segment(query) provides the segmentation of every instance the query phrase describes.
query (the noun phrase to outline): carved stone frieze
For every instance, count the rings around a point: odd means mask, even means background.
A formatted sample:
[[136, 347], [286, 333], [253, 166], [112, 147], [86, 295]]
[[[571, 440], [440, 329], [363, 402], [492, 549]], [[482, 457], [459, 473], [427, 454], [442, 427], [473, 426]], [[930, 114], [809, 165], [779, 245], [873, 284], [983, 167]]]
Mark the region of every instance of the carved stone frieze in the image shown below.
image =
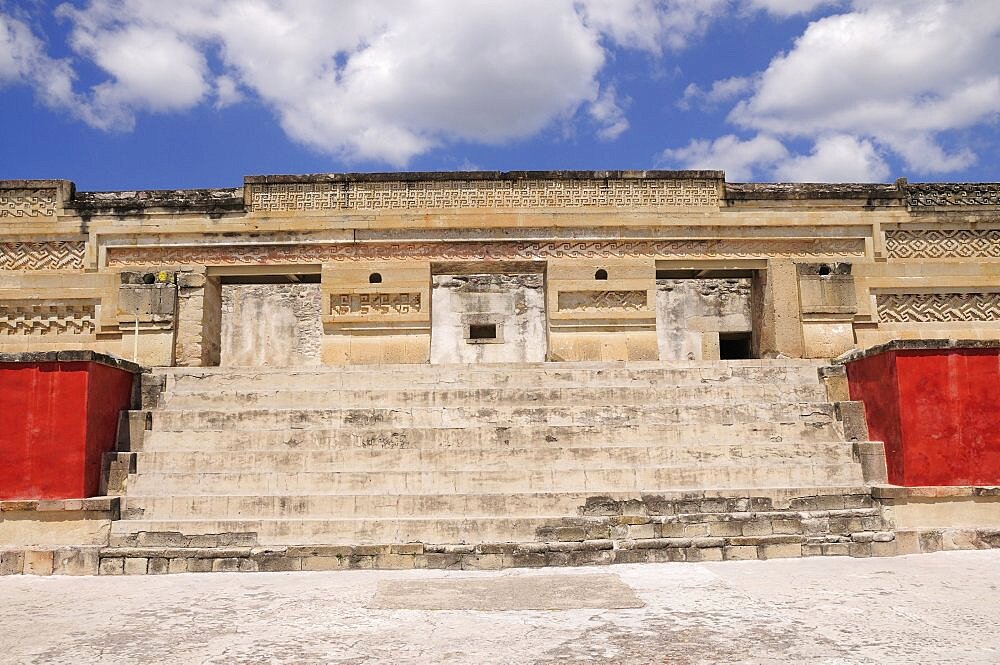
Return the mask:
[[718, 207], [720, 195], [718, 181], [709, 179], [593, 179], [589, 180], [506, 180], [407, 182], [284, 183], [249, 184], [250, 210], [256, 212], [350, 210], [400, 210], [423, 209], [498, 208], [627, 207]]
[[930, 184], [908, 184], [906, 188], [908, 204], [912, 207], [971, 206], [988, 205], [1000, 205], [1000, 183], [932, 183]]
[[642, 290], [610, 290], [606, 291], [574, 291], [560, 292], [558, 296], [558, 307], [560, 311], [589, 311], [612, 310], [641, 310], [647, 308], [647, 292]]
[[78, 270], [84, 267], [85, 241], [47, 241], [45, 242], [0, 242], [0, 270], [23, 271], [48, 270]]
[[335, 316], [379, 314], [377, 315], [396, 314], [404, 314], [421, 311], [421, 293], [412, 293], [354, 293], [332, 294], [331, 299], [331, 313]]
[[878, 315], [881, 322], [902, 323], [959, 322], [1000, 321], [1000, 293], [965, 292], [963, 293], [885, 293], [876, 295]]
[[57, 214], [57, 189], [10, 189], [8, 190], [0, 190], [0, 218], [54, 218]]
[[80, 303], [42, 304], [29, 304], [22, 301], [4, 303], [0, 301], [0, 336], [27, 335], [45, 335], [88, 334], [95, 332], [95, 305]]
[[912, 259], [969, 258], [979, 257], [1000, 258], [1000, 229], [949, 229], [931, 230], [896, 230], [886, 231], [886, 251], [889, 258]]
[[427, 242], [372, 242], [316, 244], [298, 243], [275, 245], [232, 245], [108, 247], [107, 265], [116, 266], [235, 264], [268, 264], [375, 260], [534, 260], [580, 258], [649, 257], [737, 257], [741, 258], [794, 257], [845, 257], [864, 256], [864, 240], [834, 238], [821, 240], [638, 240], [546, 241]]

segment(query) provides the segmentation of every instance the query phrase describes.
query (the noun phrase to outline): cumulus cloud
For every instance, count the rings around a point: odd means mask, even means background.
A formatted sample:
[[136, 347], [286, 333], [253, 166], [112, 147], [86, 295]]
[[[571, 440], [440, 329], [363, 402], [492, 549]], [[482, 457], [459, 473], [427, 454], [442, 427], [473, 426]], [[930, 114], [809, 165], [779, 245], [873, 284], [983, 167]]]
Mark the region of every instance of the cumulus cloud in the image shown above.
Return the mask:
[[59, 6], [55, 13], [70, 27], [69, 43], [78, 61], [90, 61], [106, 76], [86, 91], [72, 92], [72, 68], [64, 61], [45, 61], [44, 50], [28, 28], [3, 17], [8, 41], [17, 40], [18, 50], [0, 49], [0, 67], [11, 71], [10, 53], [28, 51], [38, 56], [4, 79], [41, 81], [44, 67], [62, 71], [64, 96], [58, 103], [96, 128], [132, 130], [138, 114], [179, 112], [207, 103], [221, 109], [250, 96], [271, 107], [285, 132], [297, 142], [342, 158], [370, 159], [401, 166], [420, 153], [455, 140], [496, 144], [533, 135], [560, 119], [588, 117], [598, 138], [612, 141], [628, 129], [627, 102], [599, 78], [611, 48], [640, 49], [654, 54], [684, 46], [690, 37], [701, 33], [731, 0], [504, 0], [170, 0], [92, 0]]
[[26, 84], [33, 88], [40, 101], [50, 107], [73, 107], [76, 103], [73, 87], [74, 73], [67, 61], [53, 59], [46, 55], [45, 45], [35, 36], [31, 29], [25, 22], [0, 12], [0, 84]]
[[744, 141], [734, 135], [726, 135], [713, 141], [703, 140], [692, 140], [686, 147], [665, 150], [657, 156], [657, 160], [661, 166], [673, 167], [678, 166], [689, 169], [721, 169], [725, 171], [728, 179], [732, 181], [750, 180], [754, 178], [755, 174], [773, 171], [778, 164], [788, 159], [789, 155], [788, 151], [780, 141], [770, 136], [762, 135]]
[[811, 154], [791, 157], [776, 164], [773, 173], [775, 179], [788, 182], [883, 182], [890, 176], [890, 168], [872, 142], [847, 135], [830, 135], [817, 140]]
[[[908, 169], [920, 174], [947, 173], [973, 165], [978, 157], [970, 146], [953, 144], [955, 131], [996, 120], [1000, 112], [1000, 6], [995, 0], [901, 0], [892, 3], [873, 0], [852, 0], [849, 10], [812, 21], [790, 50], [774, 57], [765, 70], [752, 76], [716, 81], [707, 91], [692, 83], [678, 104], [682, 108], [705, 107], [742, 97], [728, 115], [728, 121], [742, 130], [783, 140], [806, 139], [814, 143], [810, 155], [791, 156], [781, 164], [766, 161], [742, 167], [787, 179], [870, 180], [888, 177], [887, 155], [898, 157]], [[777, 14], [811, 10], [824, 3], [751, 0], [754, 5]], [[721, 148], [737, 150], [745, 143], [723, 136]], [[733, 159], [740, 164], [743, 153], [738, 152]]]
[[729, 118], [740, 127], [790, 136], [815, 137], [835, 132], [871, 139], [902, 157], [908, 168], [920, 173], [938, 173], [964, 168], [976, 159], [969, 148], [948, 149], [939, 140], [940, 133], [962, 129], [998, 116], [1000, 103], [1000, 4], [992, 0], [906, 0], [890, 3], [857, 0], [854, 11], [817, 20], [809, 26], [791, 51], [774, 59], [760, 77], [755, 93], [735, 106]]
[[762, 9], [770, 13], [780, 17], [784, 17], [799, 14], [806, 14], [815, 11], [819, 8], [825, 6], [842, 4], [842, 0], [749, 0], [749, 7], [757, 9]]
[[695, 106], [707, 109], [712, 109], [723, 103], [731, 101], [743, 95], [751, 90], [753, 86], [753, 80], [749, 77], [733, 77], [715, 81], [707, 91], [693, 83], [688, 85], [684, 92], [682, 99], [678, 102], [678, 106], [684, 110], [688, 110]]

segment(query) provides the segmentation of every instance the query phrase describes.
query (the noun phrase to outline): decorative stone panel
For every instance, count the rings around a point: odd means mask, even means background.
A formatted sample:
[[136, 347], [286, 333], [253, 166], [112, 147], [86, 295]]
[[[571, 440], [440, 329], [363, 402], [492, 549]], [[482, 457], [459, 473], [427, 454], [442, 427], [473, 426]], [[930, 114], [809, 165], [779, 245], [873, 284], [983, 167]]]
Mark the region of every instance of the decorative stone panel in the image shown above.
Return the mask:
[[595, 179], [591, 180], [529, 180], [409, 182], [307, 183], [249, 184], [250, 211], [255, 212], [352, 210], [384, 210], [494, 208], [630, 207], [717, 207], [719, 203], [719, 186], [716, 180]]
[[574, 291], [558, 292], [558, 310], [563, 311], [590, 311], [613, 310], [642, 310], [647, 308], [647, 292], [643, 290], [611, 290], [607, 291]]
[[46, 242], [8, 242], [0, 243], [0, 270], [23, 271], [48, 270], [79, 270], [84, 268], [85, 241], [48, 241]]
[[908, 184], [906, 187], [908, 204], [912, 207], [974, 206], [985, 205], [1000, 205], [1000, 183], [934, 183], [932, 184]]
[[1000, 229], [945, 229], [943, 230], [900, 230], [886, 231], [886, 250], [889, 258], [912, 259], [970, 258], [982, 257], [991, 258], [1000, 258]]
[[6, 189], [0, 190], [0, 218], [55, 218], [57, 214], [57, 189]]
[[96, 305], [89, 303], [31, 304], [19, 301], [11, 303], [0, 302], [0, 336], [23, 335], [91, 334], [95, 331]]
[[332, 294], [331, 299], [331, 314], [335, 316], [340, 315], [360, 315], [377, 314], [381, 315], [404, 314], [421, 311], [421, 293], [352, 293]]
[[1000, 321], [1000, 293], [884, 293], [876, 296], [879, 319], [883, 322], [900, 323], [957, 322]]

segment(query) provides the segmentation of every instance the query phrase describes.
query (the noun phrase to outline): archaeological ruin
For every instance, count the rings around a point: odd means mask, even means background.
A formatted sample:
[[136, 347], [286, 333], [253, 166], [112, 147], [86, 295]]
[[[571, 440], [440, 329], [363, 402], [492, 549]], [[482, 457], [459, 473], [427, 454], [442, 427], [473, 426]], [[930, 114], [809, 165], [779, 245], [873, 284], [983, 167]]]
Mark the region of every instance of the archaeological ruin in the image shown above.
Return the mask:
[[247, 176], [239, 189], [81, 192], [64, 180], [0, 180], [0, 458], [9, 461], [0, 472], [0, 573], [102, 574], [397, 567], [473, 568], [826, 555], [875, 556], [1000, 545], [1000, 396], [1000, 184], [737, 184], [718, 171], [544, 171]]

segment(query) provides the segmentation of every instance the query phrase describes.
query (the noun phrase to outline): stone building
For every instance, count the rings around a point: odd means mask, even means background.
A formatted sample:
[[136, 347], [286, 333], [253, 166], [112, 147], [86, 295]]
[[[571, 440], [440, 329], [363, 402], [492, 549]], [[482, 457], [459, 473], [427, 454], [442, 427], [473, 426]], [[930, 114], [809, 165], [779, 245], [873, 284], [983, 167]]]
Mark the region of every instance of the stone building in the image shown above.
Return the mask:
[[248, 176], [240, 189], [78, 193], [68, 180], [0, 180], [0, 353], [87, 348], [158, 366], [223, 366], [540, 361], [701, 360], [755, 357], [823, 358], [898, 338], [1000, 338], [1000, 184], [733, 184], [719, 171], [556, 171]]

